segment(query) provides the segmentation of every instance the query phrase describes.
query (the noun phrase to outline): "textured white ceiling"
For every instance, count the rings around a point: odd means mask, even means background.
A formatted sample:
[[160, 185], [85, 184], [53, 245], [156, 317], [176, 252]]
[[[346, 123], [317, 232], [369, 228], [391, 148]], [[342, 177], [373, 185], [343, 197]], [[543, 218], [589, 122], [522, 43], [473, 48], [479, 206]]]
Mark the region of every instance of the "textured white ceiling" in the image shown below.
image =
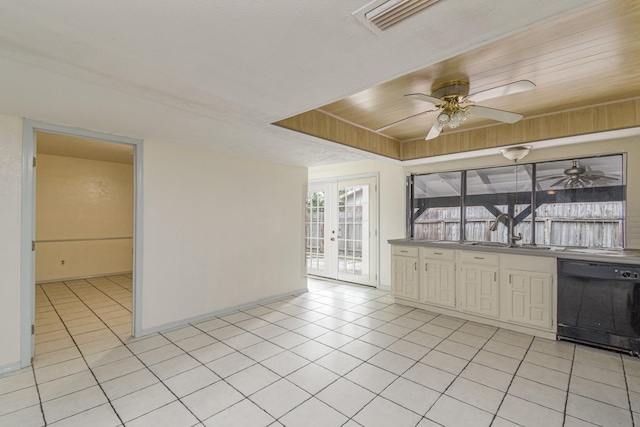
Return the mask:
[[368, 0], [235, 0], [231, 1], [175, 0], [112, 0], [108, 1], [62, 0], [47, 2], [40, 0], [0, 1], [0, 113], [145, 139], [150, 138], [306, 166], [370, 158], [369, 154], [272, 126], [271, 122], [334, 101], [376, 84], [434, 63], [556, 17], [596, 4], [603, 0], [444, 0], [403, 24], [382, 33], [373, 33], [350, 15]]

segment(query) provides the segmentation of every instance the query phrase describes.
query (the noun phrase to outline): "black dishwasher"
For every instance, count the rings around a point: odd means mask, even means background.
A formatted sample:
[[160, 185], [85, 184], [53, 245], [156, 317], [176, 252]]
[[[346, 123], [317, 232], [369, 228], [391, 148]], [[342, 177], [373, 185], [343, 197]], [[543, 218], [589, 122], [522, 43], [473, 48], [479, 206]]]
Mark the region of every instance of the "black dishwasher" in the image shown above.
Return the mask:
[[631, 353], [636, 355], [640, 355], [640, 266], [606, 263], [566, 260], [558, 259], [558, 338]]

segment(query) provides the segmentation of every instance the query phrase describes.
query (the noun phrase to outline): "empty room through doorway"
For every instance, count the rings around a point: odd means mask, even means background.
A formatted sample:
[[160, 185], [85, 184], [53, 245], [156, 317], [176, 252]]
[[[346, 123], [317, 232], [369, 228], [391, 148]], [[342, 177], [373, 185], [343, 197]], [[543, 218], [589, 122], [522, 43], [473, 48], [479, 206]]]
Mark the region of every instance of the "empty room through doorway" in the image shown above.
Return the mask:
[[[36, 296], [35, 355], [64, 345], [66, 333], [48, 321], [60, 317], [70, 327], [80, 332], [91, 333], [104, 323], [120, 336], [131, 336], [134, 205], [134, 149], [131, 145], [108, 142], [48, 132], [36, 132], [37, 165], [35, 179], [36, 246], [35, 269]], [[99, 316], [101, 325], [96, 324], [94, 329], [83, 315]]]

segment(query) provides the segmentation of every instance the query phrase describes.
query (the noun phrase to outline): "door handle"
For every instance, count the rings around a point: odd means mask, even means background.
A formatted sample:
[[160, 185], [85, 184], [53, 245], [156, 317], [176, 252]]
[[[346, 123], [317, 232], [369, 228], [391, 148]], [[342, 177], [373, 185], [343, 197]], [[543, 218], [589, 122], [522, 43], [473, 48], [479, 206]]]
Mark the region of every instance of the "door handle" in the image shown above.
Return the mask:
[[332, 241], [335, 241], [335, 238], [333, 237], [332, 236], [330, 240]]

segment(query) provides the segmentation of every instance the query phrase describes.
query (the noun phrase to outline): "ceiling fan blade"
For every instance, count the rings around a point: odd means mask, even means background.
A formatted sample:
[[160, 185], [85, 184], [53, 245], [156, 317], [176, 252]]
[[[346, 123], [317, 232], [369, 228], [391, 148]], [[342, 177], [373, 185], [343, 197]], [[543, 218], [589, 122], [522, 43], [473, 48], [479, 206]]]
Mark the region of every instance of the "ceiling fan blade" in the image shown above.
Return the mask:
[[539, 178], [536, 180], [541, 182], [543, 181], [554, 180], [566, 178], [566, 176], [564, 175], [553, 175], [555, 176], [551, 176]]
[[593, 181], [593, 180], [606, 179], [614, 180], [618, 180], [618, 178], [610, 176], [605, 175], [603, 172], [597, 171], [592, 171], [592, 173], [587, 173], [583, 175], [582, 176], [582, 177]]
[[474, 105], [470, 107], [469, 113], [475, 115], [491, 119], [502, 122], [509, 123], [514, 123], [522, 119], [524, 115], [520, 114], [481, 106]]
[[431, 128], [428, 134], [424, 140], [428, 140], [436, 138], [440, 134], [442, 129], [442, 125], [434, 124]]
[[537, 86], [532, 82], [527, 80], [521, 80], [509, 84], [478, 92], [467, 96], [467, 99], [474, 102], [479, 102], [485, 100], [503, 96], [522, 92], [530, 90]]
[[567, 184], [566, 182], [565, 187], [566, 189], [566, 186], [569, 182], [571, 180], [569, 180], [565, 177], [554, 183], [549, 186], [551, 187], [555, 187], [560, 185], [564, 182], [563, 181], [567, 180]]
[[396, 121], [386, 125], [380, 128], [376, 129], [376, 132], [381, 132], [402, 122], [419, 116], [428, 114], [439, 110], [435, 109], [431, 109], [433, 110], [430, 110], [415, 114], [405, 118]]
[[430, 103], [436, 105], [442, 104], [446, 101], [441, 100], [443, 99], [438, 98], [428, 95], [420, 93], [415, 93], [411, 94], [407, 94], [403, 96], [411, 98], [418, 100]]

